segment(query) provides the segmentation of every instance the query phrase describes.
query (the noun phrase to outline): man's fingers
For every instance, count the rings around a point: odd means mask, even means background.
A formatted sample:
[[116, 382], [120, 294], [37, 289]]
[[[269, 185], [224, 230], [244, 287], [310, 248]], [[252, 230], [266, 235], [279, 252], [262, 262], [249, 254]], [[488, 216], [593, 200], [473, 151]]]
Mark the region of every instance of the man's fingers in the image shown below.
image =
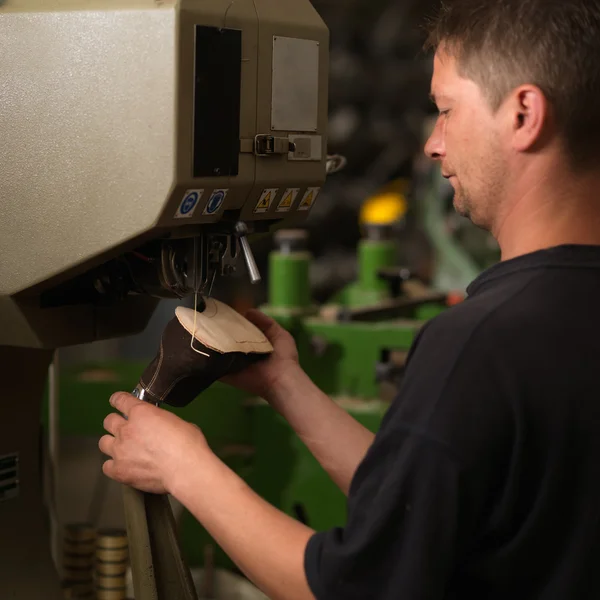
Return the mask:
[[123, 392], [119, 392], [112, 395], [110, 399], [110, 404], [116, 409], [124, 415], [128, 416], [132, 408], [138, 404], [140, 404], [142, 401], [136, 398], [130, 394]]
[[108, 477], [118, 482], [147, 492], [159, 494], [164, 494], [165, 491], [161, 484], [157, 483], [147, 468], [141, 467], [127, 461], [123, 461], [107, 460], [102, 467], [104, 474]]
[[276, 337], [280, 326], [273, 319], [256, 309], [249, 309], [245, 315], [246, 318], [256, 326], [271, 340]]
[[99, 448], [103, 454], [114, 458], [114, 445], [116, 440], [113, 436], [109, 435], [105, 435], [100, 439], [99, 444]]
[[129, 483], [128, 473], [127, 464], [123, 469], [123, 463], [112, 459], [104, 462], [102, 469], [105, 475], [114, 480], [123, 483]]
[[125, 483], [121, 480], [119, 471], [121, 470], [116, 467], [116, 460], [111, 459], [104, 462], [102, 468], [104, 474], [108, 477], [118, 482]]
[[123, 426], [127, 424], [127, 420], [122, 417], [122, 416], [115, 413], [110, 413], [105, 419], [103, 425], [105, 430], [112, 434], [113, 436], [117, 436], [118, 432]]
[[102, 466], [102, 470], [105, 475], [109, 477], [113, 478], [115, 461], [112, 459], [105, 461]]

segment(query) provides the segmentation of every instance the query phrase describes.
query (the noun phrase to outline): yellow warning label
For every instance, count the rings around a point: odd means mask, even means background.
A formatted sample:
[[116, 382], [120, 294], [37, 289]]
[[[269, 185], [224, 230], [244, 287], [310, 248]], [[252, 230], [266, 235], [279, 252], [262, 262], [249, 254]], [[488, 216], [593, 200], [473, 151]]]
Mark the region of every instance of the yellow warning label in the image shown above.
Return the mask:
[[271, 192], [268, 192], [266, 196], [262, 197], [258, 205], [257, 204], [257, 209], [268, 209], [270, 205], [271, 201]]
[[270, 189], [265, 189], [262, 193], [260, 198], [254, 210], [254, 213], [265, 213], [270, 209], [271, 205], [277, 194], [279, 188], [272, 188]]
[[309, 210], [313, 205], [320, 191], [320, 188], [308, 188], [308, 189], [303, 198], [298, 209], [298, 210], [303, 211]]
[[299, 194], [300, 188], [289, 188], [285, 190], [285, 191], [279, 204], [278, 203], [277, 212], [286, 212], [290, 210], [295, 201], [298, 194]]

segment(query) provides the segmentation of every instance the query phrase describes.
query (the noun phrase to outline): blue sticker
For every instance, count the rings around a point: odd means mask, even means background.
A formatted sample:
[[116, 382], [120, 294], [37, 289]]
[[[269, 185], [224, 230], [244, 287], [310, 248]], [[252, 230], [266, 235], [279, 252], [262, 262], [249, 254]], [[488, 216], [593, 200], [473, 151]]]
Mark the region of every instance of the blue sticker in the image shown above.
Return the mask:
[[175, 218], [191, 218], [193, 215], [202, 197], [204, 190], [188, 190], [185, 195], [175, 215]]
[[220, 189], [214, 191], [209, 200], [203, 213], [207, 215], [212, 215], [218, 212], [222, 205], [226, 197], [229, 190], [227, 189]]
[[193, 192], [185, 198], [181, 206], [180, 211], [182, 215], [186, 215], [194, 209], [199, 199], [199, 196], [197, 192]]

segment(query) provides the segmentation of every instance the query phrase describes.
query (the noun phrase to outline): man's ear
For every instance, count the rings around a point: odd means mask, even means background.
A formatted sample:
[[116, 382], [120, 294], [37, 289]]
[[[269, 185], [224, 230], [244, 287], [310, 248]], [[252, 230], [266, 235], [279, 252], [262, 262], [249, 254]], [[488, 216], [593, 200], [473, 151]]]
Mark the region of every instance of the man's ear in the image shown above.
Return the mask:
[[531, 85], [525, 85], [519, 87], [513, 92], [510, 105], [512, 116], [512, 136], [514, 149], [520, 152], [527, 152], [539, 144], [547, 130], [549, 118], [549, 104], [543, 92], [539, 87]]

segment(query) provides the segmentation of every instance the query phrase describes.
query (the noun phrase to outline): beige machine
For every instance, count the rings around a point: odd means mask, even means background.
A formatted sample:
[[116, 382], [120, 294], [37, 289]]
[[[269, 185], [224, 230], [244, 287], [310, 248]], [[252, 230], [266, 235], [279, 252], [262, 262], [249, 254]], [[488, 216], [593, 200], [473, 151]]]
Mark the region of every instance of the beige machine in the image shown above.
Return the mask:
[[237, 268], [247, 268], [253, 281], [259, 280], [246, 235], [285, 220], [296, 222], [308, 217], [327, 174], [328, 30], [308, 0], [0, 0], [0, 364], [3, 417], [0, 423], [0, 598], [53, 600], [61, 594], [51, 560], [41, 492], [39, 414], [48, 365], [54, 349], [143, 331], [161, 297], [183, 297]]

